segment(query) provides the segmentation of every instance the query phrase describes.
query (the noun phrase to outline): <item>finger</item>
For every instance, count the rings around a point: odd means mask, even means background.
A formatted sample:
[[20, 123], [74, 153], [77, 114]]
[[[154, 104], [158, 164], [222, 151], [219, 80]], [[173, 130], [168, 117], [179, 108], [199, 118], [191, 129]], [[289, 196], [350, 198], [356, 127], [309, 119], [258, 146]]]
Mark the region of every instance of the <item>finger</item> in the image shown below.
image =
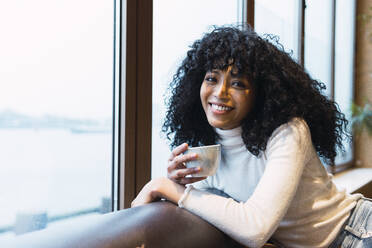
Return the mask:
[[184, 169], [188, 168], [185, 166], [187, 165], [183, 163], [179, 163], [171, 162], [167, 168], [168, 175], [169, 174], [173, 174], [174, 172], [175, 171], [179, 169]]
[[139, 205], [136, 199], [132, 201], [131, 204], [131, 208], [135, 207]]
[[179, 184], [184, 184], [182, 185], [194, 183], [205, 179], [208, 177], [189, 177], [187, 178], [183, 178], [181, 179]]
[[187, 176], [187, 175], [191, 175], [200, 172], [200, 167], [193, 167], [191, 168], [181, 169], [173, 171], [173, 173], [170, 173], [170, 179], [173, 179], [178, 180], [183, 178]]
[[169, 173], [176, 169], [181, 169], [186, 168], [185, 164], [183, 163], [197, 159], [198, 155], [195, 153], [190, 153], [183, 155], [183, 154], [176, 157], [171, 161], [169, 162], [168, 171]]
[[173, 149], [169, 158], [169, 161], [173, 160], [176, 157], [188, 149], [188, 144], [186, 143], [184, 143], [178, 146], [174, 149]]

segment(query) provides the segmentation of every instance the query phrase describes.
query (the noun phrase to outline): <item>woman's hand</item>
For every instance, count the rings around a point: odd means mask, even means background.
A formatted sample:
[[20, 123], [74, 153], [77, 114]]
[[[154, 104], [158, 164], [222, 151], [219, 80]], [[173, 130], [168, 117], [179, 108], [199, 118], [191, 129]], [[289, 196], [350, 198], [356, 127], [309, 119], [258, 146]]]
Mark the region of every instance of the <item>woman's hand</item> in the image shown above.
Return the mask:
[[134, 200], [132, 201], [131, 206], [132, 207], [140, 206], [148, 203], [153, 202], [159, 199], [160, 198], [158, 189], [160, 185], [159, 184], [156, 179], [154, 180], [152, 180], [145, 185]]
[[207, 177], [186, 177], [187, 175], [191, 175], [197, 173], [201, 171], [200, 167], [187, 168], [185, 165], [186, 162], [191, 161], [197, 159], [197, 154], [191, 153], [185, 155], [181, 154], [188, 149], [188, 144], [184, 143], [173, 150], [168, 161], [168, 165], [167, 169], [168, 173], [167, 175], [172, 181], [182, 185], [193, 183], [204, 179]]
[[131, 207], [134, 207], [143, 205], [157, 200], [161, 198], [164, 198], [172, 202], [177, 203], [183, 194], [185, 189], [184, 186], [174, 182], [167, 178], [157, 178], [152, 180], [145, 185], [137, 196], [131, 204]]

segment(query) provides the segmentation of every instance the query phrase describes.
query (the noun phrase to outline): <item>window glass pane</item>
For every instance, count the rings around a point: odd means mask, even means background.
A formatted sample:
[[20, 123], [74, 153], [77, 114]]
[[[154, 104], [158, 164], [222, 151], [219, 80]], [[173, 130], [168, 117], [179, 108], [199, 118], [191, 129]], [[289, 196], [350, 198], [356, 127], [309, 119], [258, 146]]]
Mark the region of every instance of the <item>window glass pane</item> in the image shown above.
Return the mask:
[[306, 69], [314, 79], [319, 80], [326, 84], [327, 88], [324, 93], [328, 96], [331, 96], [331, 74], [332, 52], [332, 1], [316, 0], [306, 1], [305, 26], [305, 38], [304, 65]]
[[0, 26], [1, 39], [0, 54], [0, 165], [0, 239], [58, 224], [73, 216], [77, 219], [81, 216], [100, 214], [111, 210], [112, 123], [113, 101], [113, 1], [67, 0], [62, 1], [52, 0], [15, 0], [0, 2], [0, 23], [5, 24]]
[[272, 34], [276, 35], [280, 38], [280, 42], [284, 47], [287, 52], [293, 52], [292, 57], [297, 60], [299, 56], [298, 57], [299, 48], [299, 35], [300, 15], [299, 0], [285, 0], [281, 1], [263, 0], [259, 1], [255, 1], [255, 29], [258, 34]]
[[[349, 120], [351, 119], [351, 105], [353, 97], [354, 65], [354, 49], [355, 33], [354, 29], [355, 17], [355, 1], [345, 0], [338, 0], [336, 4], [335, 43], [335, 84], [334, 93], [335, 101], [338, 103], [341, 110], [346, 115]], [[352, 159], [352, 144], [345, 140], [344, 144], [346, 148], [346, 153], [336, 157], [336, 164], [348, 162]]]
[[232, 1], [218, 0], [187, 0], [182, 1], [164, 0], [154, 0], [153, 31], [153, 118], [152, 141], [152, 177], [165, 176], [166, 172], [167, 161], [170, 151], [165, 139], [161, 133], [161, 127], [165, 113], [164, 96], [167, 87], [175, 71], [186, 54], [189, 47], [196, 39], [200, 39], [203, 33], [208, 31], [211, 25], [219, 25], [230, 24], [238, 22], [238, 16], [242, 15], [237, 6], [242, 2], [236, 0]]

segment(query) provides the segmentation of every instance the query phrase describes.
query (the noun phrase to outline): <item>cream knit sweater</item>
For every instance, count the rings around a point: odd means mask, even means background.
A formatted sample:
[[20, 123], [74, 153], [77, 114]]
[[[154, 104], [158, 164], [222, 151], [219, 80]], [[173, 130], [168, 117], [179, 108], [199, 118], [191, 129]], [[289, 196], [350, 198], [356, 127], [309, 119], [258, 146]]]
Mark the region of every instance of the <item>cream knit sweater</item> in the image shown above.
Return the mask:
[[[327, 247], [333, 241], [361, 195], [351, 195], [337, 189], [332, 180], [332, 176], [327, 173], [319, 159], [312, 144], [309, 128], [304, 120], [296, 118], [286, 124], [282, 125], [275, 130], [268, 142], [266, 150], [258, 157], [254, 156], [246, 149], [241, 137], [241, 127], [230, 130], [215, 129], [220, 137], [219, 143], [223, 146], [220, 166], [216, 174], [200, 182], [188, 186], [178, 204], [182, 207], [203, 218], [242, 244], [251, 247], [260, 247], [271, 237], [286, 247]], [[208, 188], [220, 190], [232, 197], [228, 198], [207, 192]]]

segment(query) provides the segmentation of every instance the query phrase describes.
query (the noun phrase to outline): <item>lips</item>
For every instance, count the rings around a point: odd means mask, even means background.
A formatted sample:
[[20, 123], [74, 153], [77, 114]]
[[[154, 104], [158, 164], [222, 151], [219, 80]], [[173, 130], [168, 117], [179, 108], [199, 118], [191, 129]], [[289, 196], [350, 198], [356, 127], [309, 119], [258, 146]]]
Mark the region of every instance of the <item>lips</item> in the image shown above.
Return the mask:
[[213, 112], [217, 114], [223, 114], [228, 112], [232, 110], [234, 108], [221, 104], [213, 103], [209, 103], [210, 106], [212, 111]]

